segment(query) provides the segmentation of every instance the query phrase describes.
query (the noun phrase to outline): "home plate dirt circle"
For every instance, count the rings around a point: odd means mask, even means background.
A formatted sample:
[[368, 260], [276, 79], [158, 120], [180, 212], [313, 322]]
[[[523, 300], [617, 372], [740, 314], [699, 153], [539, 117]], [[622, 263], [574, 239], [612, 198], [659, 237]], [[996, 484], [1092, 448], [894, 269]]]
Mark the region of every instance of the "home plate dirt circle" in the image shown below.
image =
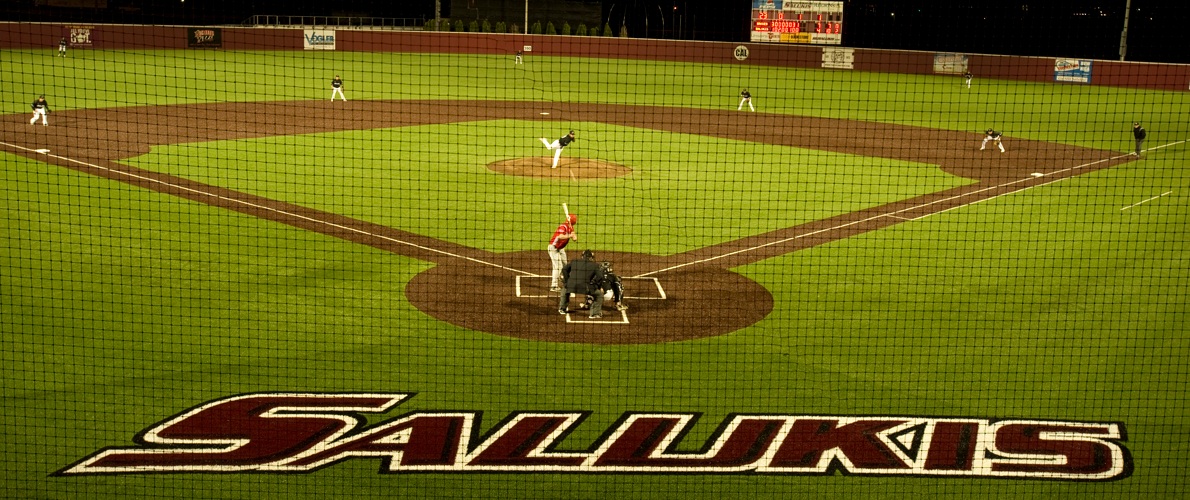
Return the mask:
[[553, 179], [597, 179], [622, 177], [631, 174], [632, 170], [626, 166], [601, 160], [582, 158], [560, 158], [558, 167], [552, 168], [553, 156], [546, 157], [530, 157], [510, 159], [489, 163], [486, 168], [493, 171], [513, 176]]
[[[773, 310], [773, 297], [764, 287], [748, 278], [728, 270], [710, 265], [696, 265], [665, 272], [656, 277], [632, 278], [642, 273], [664, 268], [662, 258], [648, 255], [597, 251], [596, 260], [614, 262], [617, 273], [625, 277], [627, 311], [622, 314], [609, 305], [600, 319], [590, 320], [572, 299], [570, 317], [558, 314], [558, 293], [548, 291], [549, 279], [545, 276], [515, 276], [506, 269], [460, 259], [443, 263], [415, 276], [406, 287], [406, 295], [412, 305], [431, 317], [469, 329], [515, 338], [558, 342], [600, 344], [641, 344], [689, 340], [727, 334], [756, 323]], [[545, 249], [538, 252], [502, 253], [500, 261], [521, 269], [549, 268]]]

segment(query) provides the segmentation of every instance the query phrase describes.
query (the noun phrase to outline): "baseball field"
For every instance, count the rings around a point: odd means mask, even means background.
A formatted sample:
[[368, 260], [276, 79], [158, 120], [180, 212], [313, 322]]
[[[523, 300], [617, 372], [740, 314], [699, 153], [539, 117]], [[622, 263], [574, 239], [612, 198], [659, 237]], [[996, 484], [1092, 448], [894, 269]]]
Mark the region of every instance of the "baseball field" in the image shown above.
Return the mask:
[[[1190, 119], [1190, 93], [979, 78], [968, 89], [958, 76], [532, 55], [516, 65], [510, 55], [323, 51], [74, 50], [65, 58], [48, 49], [0, 50], [2, 230], [0, 310], [5, 490], [20, 498], [1174, 498], [1190, 478], [1190, 344], [1185, 333], [1190, 292]], [[570, 259], [589, 249], [624, 277], [627, 310], [559, 315], [545, 247], [565, 213], [579, 216]], [[540, 138], [555, 140], [573, 129], [577, 137], [555, 170]], [[29, 103], [42, 94], [50, 104], [49, 125], [32, 124]], [[1135, 121], [1149, 130], [1142, 157], [1131, 156]], [[1005, 151], [980, 147], [987, 128], [1002, 132]], [[347, 101], [329, 99], [335, 74], [343, 76]], [[737, 110], [745, 87], [757, 111]]]

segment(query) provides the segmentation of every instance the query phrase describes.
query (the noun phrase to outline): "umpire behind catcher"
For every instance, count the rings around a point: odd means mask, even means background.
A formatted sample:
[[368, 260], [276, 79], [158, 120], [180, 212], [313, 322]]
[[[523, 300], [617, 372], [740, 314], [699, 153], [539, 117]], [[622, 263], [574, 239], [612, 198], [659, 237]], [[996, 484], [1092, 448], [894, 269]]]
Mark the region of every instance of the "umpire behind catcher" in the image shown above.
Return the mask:
[[559, 314], [566, 315], [571, 293], [583, 294], [593, 299], [589, 316], [591, 318], [598, 318], [602, 316], [603, 291], [593, 286], [592, 282], [600, 275], [601, 267], [594, 259], [594, 253], [588, 249], [583, 252], [580, 260], [571, 261], [564, 266], [562, 270], [563, 288], [560, 295], [558, 310]]

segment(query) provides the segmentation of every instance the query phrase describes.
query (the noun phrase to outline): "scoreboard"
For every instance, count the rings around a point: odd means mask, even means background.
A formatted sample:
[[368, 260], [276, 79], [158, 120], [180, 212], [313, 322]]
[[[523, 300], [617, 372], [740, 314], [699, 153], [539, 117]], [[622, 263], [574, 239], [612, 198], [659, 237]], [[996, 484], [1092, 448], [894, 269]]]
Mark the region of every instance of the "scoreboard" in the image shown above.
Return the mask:
[[774, 42], [816, 44], [842, 44], [843, 5], [842, 1], [753, 0], [753, 7], [751, 13], [751, 42]]

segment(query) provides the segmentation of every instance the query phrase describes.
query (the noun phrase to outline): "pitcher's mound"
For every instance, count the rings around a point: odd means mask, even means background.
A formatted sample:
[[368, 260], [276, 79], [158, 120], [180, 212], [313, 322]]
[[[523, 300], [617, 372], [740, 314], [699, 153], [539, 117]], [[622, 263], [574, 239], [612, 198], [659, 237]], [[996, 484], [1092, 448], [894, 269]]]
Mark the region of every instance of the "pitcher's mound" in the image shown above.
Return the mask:
[[557, 168], [551, 168], [553, 157], [531, 157], [502, 160], [488, 164], [487, 168], [493, 171], [510, 175], [539, 178], [578, 179], [593, 179], [623, 177], [630, 174], [632, 170], [626, 166], [606, 161], [581, 158], [561, 158]]

